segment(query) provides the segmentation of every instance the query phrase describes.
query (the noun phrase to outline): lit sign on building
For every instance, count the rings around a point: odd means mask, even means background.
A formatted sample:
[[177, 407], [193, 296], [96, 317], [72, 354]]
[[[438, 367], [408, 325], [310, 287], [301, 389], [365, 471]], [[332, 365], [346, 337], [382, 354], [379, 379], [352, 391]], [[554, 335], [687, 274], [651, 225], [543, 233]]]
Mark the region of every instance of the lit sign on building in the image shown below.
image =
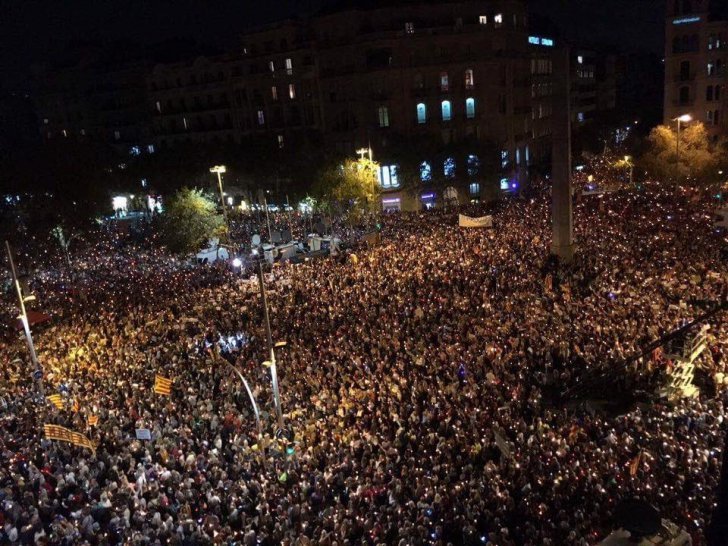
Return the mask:
[[528, 36], [528, 43], [534, 45], [539, 45], [547, 47], [554, 47], [554, 40], [550, 38], [541, 37], [533, 36]]
[[693, 17], [688, 17], [680, 18], [673, 20], [673, 24], [676, 25], [688, 24], [698, 22], [701, 20], [701, 17], [697, 16]]

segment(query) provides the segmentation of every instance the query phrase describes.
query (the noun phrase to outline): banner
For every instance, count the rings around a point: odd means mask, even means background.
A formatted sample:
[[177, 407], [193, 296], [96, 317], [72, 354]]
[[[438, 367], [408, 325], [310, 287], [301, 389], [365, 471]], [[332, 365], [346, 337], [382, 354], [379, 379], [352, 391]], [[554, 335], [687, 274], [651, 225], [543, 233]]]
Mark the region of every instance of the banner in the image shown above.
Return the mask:
[[459, 214], [459, 226], [467, 228], [493, 228], [493, 220], [492, 216], [474, 217], [470, 217], [465, 215]]
[[145, 429], [135, 429], [135, 434], [137, 439], [142, 440], [151, 440], [152, 438], [151, 432], [150, 429], [149, 429], [143, 428]]
[[161, 395], [169, 396], [171, 393], [171, 388], [172, 380], [161, 376], [157, 374], [155, 374], [154, 392]]
[[503, 456], [507, 458], [511, 458], [511, 451], [509, 443], [504, 436], [500, 434], [497, 430], [493, 430], [496, 444]]
[[99, 416], [97, 415], [89, 415], [87, 421], [88, 425], [91, 426], [95, 426], [98, 424], [99, 420]]
[[96, 447], [94, 443], [89, 440], [86, 436], [61, 426], [49, 424], [44, 424], [44, 432], [46, 439], [67, 442], [80, 447], [88, 448], [95, 453]]

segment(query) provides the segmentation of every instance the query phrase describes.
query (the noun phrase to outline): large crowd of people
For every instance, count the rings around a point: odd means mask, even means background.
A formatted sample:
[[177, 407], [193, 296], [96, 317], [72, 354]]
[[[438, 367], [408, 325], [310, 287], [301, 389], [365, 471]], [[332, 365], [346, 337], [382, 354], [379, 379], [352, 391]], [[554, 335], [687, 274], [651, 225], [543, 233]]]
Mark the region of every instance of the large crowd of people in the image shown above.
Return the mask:
[[[151, 246], [120, 245], [109, 234], [74, 256], [71, 271], [62, 264], [37, 264], [30, 283], [51, 320], [34, 330], [47, 395], [61, 393], [62, 409], [38, 399], [23, 338], [11, 329], [0, 342], [0, 544], [160, 544], [313, 545], [411, 545], [582, 546], [596, 544], [613, 529], [613, 510], [623, 499], [647, 500], [701, 544], [717, 497], [728, 400], [721, 380], [728, 364], [727, 330], [718, 314], [709, 321], [709, 345], [699, 365], [714, 387], [691, 399], [635, 403], [617, 412], [605, 409], [628, 389], [651, 388], [664, 381], [669, 362], [651, 355], [633, 361], [646, 345], [704, 313], [728, 295], [726, 240], [713, 231], [706, 202], [652, 189], [586, 198], [575, 207], [577, 255], [571, 265], [549, 260], [550, 209], [547, 191], [471, 212], [494, 214], [494, 229], [459, 229], [456, 210], [383, 216], [382, 243], [343, 256], [275, 266], [266, 280], [274, 341], [287, 341], [276, 353], [285, 431], [276, 422], [265, 332], [257, 282], [224, 263], [196, 267]], [[96, 451], [44, 438], [43, 423], [53, 423], [83, 433], [96, 444]], [[585, 405], [573, 387], [605, 373], [615, 377]], [[223, 359], [237, 367], [249, 383], [262, 413], [261, 437], [244, 386]], [[173, 380], [169, 397], [153, 392], [155, 374]], [[11, 293], [4, 298], [2, 314], [10, 322], [17, 313]], [[247, 235], [266, 228], [253, 216], [238, 231]], [[137, 439], [137, 429], [149, 429], [151, 439]]]

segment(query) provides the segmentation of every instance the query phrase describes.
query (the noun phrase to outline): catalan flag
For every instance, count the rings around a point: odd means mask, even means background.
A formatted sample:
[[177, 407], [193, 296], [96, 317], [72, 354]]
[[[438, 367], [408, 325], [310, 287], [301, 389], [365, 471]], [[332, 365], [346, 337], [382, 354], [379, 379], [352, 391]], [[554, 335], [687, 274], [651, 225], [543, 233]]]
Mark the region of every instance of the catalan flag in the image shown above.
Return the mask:
[[61, 394], [54, 394], [49, 396], [48, 395], [48, 400], [61, 411], [63, 408], [63, 400]]
[[161, 376], [157, 374], [155, 374], [154, 392], [158, 394], [168, 396], [171, 394], [171, 390], [172, 380]]
[[80, 409], [80, 405], [79, 404], [78, 399], [74, 399], [73, 403], [72, 408], [74, 412], [78, 413]]
[[77, 446], [87, 448], [95, 452], [96, 445], [84, 435], [61, 426], [49, 424], [44, 424], [44, 433], [46, 438], [50, 440], [61, 441], [67, 442]]
[[98, 424], [99, 420], [99, 416], [97, 415], [89, 415], [87, 419], [87, 422], [89, 426], [95, 426]]

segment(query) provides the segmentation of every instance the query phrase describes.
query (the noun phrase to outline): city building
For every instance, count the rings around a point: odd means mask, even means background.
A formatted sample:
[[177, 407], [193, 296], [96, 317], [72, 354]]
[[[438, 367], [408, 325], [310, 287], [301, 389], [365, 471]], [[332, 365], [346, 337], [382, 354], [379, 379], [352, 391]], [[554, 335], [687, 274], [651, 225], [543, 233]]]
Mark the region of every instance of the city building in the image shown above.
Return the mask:
[[[532, 167], [549, 163], [553, 80], [552, 53], [564, 45], [555, 35], [532, 29], [524, 0], [454, 0], [438, 2], [377, 0], [355, 1], [345, 0], [308, 18], [284, 21], [244, 32], [238, 50], [220, 55], [190, 57], [180, 62], [128, 64], [125, 71], [76, 69], [48, 76], [37, 97], [44, 138], [79, 135], [103, 139], [130, 153], [145, 153], [189, 143], [244, 145], [255, 139], [285, 153], [303, 142], [315, 142], [351, 158], [362, 149], [378, 163], [383, 209], [416, 209], [481, 199], [491, 187], [514, 192], [526, 180]], [[597, 111], [614, 108], [616, 92], [614, 62], [592, 51], [572, 49], [572, 108], [575, 124], [588, 123]]]
[[667, 0], [665, 71], [664, 124], [674, 126], [678, 117], [690, 116], [691, 120], [702, 121], [713, 138], [728, 134], [728, 121], [725, 114], [728, 103], [726, 92], [728, 54], [728, 3], [724, 0]]

